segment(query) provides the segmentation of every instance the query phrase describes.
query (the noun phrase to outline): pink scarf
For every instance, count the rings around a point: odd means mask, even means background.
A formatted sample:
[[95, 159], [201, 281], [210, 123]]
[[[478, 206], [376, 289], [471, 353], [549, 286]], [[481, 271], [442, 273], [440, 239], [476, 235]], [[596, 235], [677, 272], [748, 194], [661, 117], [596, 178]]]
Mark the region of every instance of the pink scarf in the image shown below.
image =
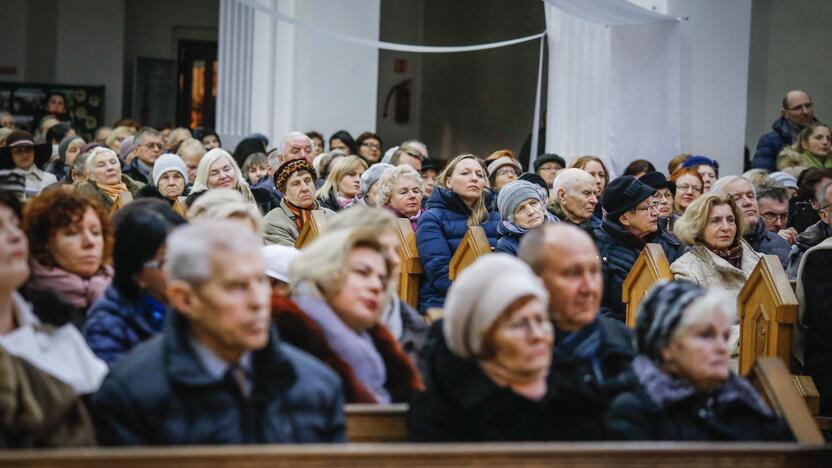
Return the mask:
[[54, 293], [63, 301], [76, 309], [87, 309], [98, 299], [103, 295], [106, 289], [110, 285], [113, 275], [112, 267], [103, 265], [96, 274], [88, 278], [84, 278], [66, 271], [57, 267], [47, 267], [32, 259], [31, 264], [31, 276], [30, 281], [34, 292], [49, 291]]

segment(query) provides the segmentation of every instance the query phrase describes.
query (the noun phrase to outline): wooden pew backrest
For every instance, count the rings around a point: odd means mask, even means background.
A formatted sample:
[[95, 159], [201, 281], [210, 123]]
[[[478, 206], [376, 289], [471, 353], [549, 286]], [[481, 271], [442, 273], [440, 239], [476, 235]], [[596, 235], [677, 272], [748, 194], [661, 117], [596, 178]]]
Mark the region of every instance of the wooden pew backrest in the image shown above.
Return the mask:
[[316, 239], [326, 227], [326, 218], [324, 212], [321, 210], [312, 210], [309, 217], [303, 227], [295, 243], [296, 248], [301, 249]]
[[760, 357], [778, 357], [785, 363], [791, 363], [793, 325], [797, 322], [798, 306], [797, 298], [777, 257], [772, 255], [765, 255], [758, 263], [738, 295], [737, 304], [740, 323], [740, 342], [739, 371], [741, 375], [747, 375], [751, 370], [756, 359]]
[[756, 360], [754, 367], [749, 376], [751, 381], [768, 402], [773, 411], [785, 419], [799, 443], [824, 444], [824, 439], [805, 401], [796, 389], [792, 376], [781, 359], [774, 357], [761, 357]]
[[379, 405], [375, 404], [347, 404], [346, 409], [348, 441], [353, 442], [404, 442], [408, 440], [406, 420], [408, 404]]
[[449, 266], [449, 278], [451, 281], [455, 280], [459, 273], [481, 256], [492, 252], [491, 247], [484, 229], [480, 226], [470, 226], [467, 231], [462, 241], [451, 259]]
[[642, 251], [622, 285], [622, 300], [626, 307], [626, 324], [633, 329], [636, 323], [638, 306], [653, 285], [662, 280], [672, 280], [673, 276], [666, 256], [660, 245], [649, 242]]
[[399, 255], [401, 262], [401, 269], [398, 287], [398, 292], [401, 299], [410, 305], [415, 309], [418, 309], [418, 303], [420, 279], [424, 272], [419, 256], [415, 237], [415, 233], [409, 220], [402, 218], [397, 218], [396, 222], [399, 241]]

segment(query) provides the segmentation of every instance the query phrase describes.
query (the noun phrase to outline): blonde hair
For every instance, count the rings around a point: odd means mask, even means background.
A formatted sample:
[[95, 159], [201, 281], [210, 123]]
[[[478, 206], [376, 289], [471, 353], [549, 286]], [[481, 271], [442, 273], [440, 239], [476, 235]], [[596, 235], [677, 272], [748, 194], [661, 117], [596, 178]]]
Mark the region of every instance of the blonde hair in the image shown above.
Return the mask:
[[703, 242], [702, 234], [708, 222], [713, 206], [729, 205], [735, 218], [736, 230], [734, 242], [736, 242], [742, 235], [746, 228], [745, 219], [742, 213], [734, 201], [730, 196], [711, 193], [706, 193], [695, 199], [688, 207], [683, 215], [678, 219], [674, 225], [674, 233], [679, 240], [687, 245], [693, 245]]
[[366, 171], [368, 167], [366, 161], [358, 155], [350, 155], [338, 160], [331, 169], [322, 187], [316, 192], [316, 196], [322, 197], [326, 197], [332, 189], [337, 191], [337, 187], [341, 180], [350, 172], [362, 168]]
[[387, 210], [381, 208], [365, 206], [357, 206], [347, 211], [343, 211], [338, 213], [327, 222], [324, 232], [328, 232], [340, 229], [348, 229], [365, 228], [379, 233], [388, 230], [395, 233], [397, 229], [395, 216]]
[[192, 138], [191, 130], [183, 127], [174, 128], [168, 135], [166, 144], [171, 147], [179, 143]]
[[206, 154], [205, 148], [199, 140], [193, 138], [189, 138], [182, 141], [178, 149], [176, 154], [182, 157], [192, 154], [200, 153], [200, 157]]
[[377, 206], [382, 206], [388, 202], [392, 198], [394, 184], [401, 178], [411, 178], [416, 182], [421, 193], [424, 197], [424, 182], [419, 173], [413, 167], [406, 165], [401, 165], [385, 170], [382, 174], [378, 181], [378, 187], [375, 202]]
[[[473, 154], [465, 153], [457, 156], [449, 162], [441, 172], [437, 176], [436, 181], [436, 185], [447, 190], [452, 190], [446, 185], [446, 180], [451, 177], [456, 166], [462, 161], [466, 159], [472, 159], [478, 163], [482, 169], [484, 179], [488, 181], [488, 171], [483, 161]], [[471, 214], [468, 219], [467, 226], [478, 226], [488, 218], [489, 213], [485, 203], [485, 189], [483, 189], [483, 193], [475, 203], [471, 210]]]
[[347, 259], [354, 249], [362, 247], [368, 248], [380, 254], [384, 259], [387, 271], [384, 280], [387, 292], [395, 287], [396, 279], [393, 275], [392, 263], [378, 239], [378, 232], [371, 228], [328, 229], [310, 244], [304, 247], [289, 267], [289, 281], [292, 289], [296, 290], [301, 283], [309, 283], [315, 293], [324, 299], [331, 297], [340, 290], [348, 273]]
[[132, 127], [124, 126], [121, 126], [114, 128], [108, 136], [105, 142], [106, 146], [112, 149], [112, 145], [115, 144], [117, 137], [125, 138], [136, 134], [136, 129]]
[[241, 194], [236, 190], [224, 188], [211, 189], [194, 201], [188, 211], [188, 219], [192, 221], [196, 219], [227, 219], [243, 217], [250, 221], [255, 232], [259, 234], [262, 230], [263, 218], [257, 206], [245, 200]]
[[198, 166], [191, 193], [201, 192], [210, 189], [207, 185], [211, 166], [218, 160], [223, 157], [227, 160], [232, 167], [235, 173], [236, 183], [234, 188], [241, 193], [245, 200], [252, 203], [257, 203], [250, 189], [248, 184], [243, 177], [240, 169], [232, 156], [226, 151], [220, 148], [214, 148], [206, 153], [202, 158]]

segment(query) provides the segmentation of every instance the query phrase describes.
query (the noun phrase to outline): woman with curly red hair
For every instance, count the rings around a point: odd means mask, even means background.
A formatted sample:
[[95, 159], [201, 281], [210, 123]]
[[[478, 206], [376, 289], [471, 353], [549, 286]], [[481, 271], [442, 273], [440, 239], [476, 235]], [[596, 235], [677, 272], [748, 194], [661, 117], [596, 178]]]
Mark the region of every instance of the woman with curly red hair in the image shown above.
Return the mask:
[[70, 322], [81, 328], [85, 320], [87, 308], [101, 296], [109, 285], [113, 275], [112, 268], [105, 262], [110, 251], [110, 240], [107, 214], [97, 201], [71, 191], [57, 189], [40, 195], [29, 201], [24, 212], [23, 227], [29, 241], [31, 276], [27, 286], [27, 293], [33, 304], [35, 313], [42, 320], [57, 326]]

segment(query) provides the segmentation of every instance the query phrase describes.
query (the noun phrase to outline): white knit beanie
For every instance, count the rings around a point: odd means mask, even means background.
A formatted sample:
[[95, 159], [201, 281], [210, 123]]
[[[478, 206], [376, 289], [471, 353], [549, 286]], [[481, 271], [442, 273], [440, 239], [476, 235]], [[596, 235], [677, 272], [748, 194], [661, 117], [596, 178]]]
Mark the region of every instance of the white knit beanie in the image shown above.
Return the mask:
[[158, 182], [164, 173], [171, 171], [178, 171], [183, 177], [186, 182], [188, 181], [188, 169], [181, 157], [175, 154], [167, 153], [162, 155], [155, 161], [152, 174], [153, 184], [158, 187]]
[[537, 277], [526, 263], [509, 254], [496, 253], [482, 256], [460, 273], [449, 289], [444, 308], [443, 334], [450, 351], [463, 358], [475, 357], [481, 354], [483, 336], [511, 304], [522, 297], [533, 296], [548, 304], [548, 293], [539, 277]]

